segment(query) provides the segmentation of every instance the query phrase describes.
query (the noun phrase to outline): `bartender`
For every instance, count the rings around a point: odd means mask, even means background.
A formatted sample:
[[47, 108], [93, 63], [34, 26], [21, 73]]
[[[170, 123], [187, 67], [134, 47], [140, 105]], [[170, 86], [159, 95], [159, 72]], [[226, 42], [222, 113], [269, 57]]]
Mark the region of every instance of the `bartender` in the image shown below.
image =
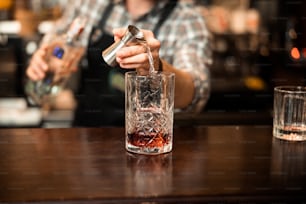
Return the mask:
[[[176, 77], [175, 90], [175, 108], [179, 111], [200, 112], [208, 99], [210, 86], [209, 73], [209, 65], [211, 61], [211, 51], [209, 45], [209, 34], [202, 15], [197, 12], [192, 2], [165, 0], [127, 0], [123, 1], [107, 0], [103, 1], [95, 0], [71, 0], [62, 16], [56, 23], [57, 30], [63, 30], [77, 15], [87, 16], [88, 20], [82, 36], [82, 41], [87, 47], [87, 51], [84, 56], [88, 62], [88, 69], [81, 69], [81, 76], [80, 91], [76, 94], [77, 104], [74, 126], [124, 126], [124, 72], [136, 69], [143, 72], [149, 70], [150, 65], [147, 53], [143, 45], [135, 44], [124, 47], [117, 52], [116, 59], [118, 63], [118, 67], [110, 67], [102, 60], [101, 53], [116, 40], [122, 39], [128, 25], [134, 25], [141, 29], [153, 55], [155, 70], [174, 72]], [[46, 45], [43, 46], [34, 53], [26, 72], [27, 76], [33, 80], [40, 80], [45, 76], [48, 66], [44, 59]]]

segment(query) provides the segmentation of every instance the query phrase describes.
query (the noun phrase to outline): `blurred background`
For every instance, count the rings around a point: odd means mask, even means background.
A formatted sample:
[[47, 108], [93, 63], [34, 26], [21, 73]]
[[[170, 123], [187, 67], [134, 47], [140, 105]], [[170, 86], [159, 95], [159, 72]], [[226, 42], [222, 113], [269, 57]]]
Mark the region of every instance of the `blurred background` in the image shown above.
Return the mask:
[[[192, 0], [196, 3], [198, 11], [205, 16], [208, 27], [212, 34], [213, 56], [213, 63], [211, 69], [212, 83], [211, 98], [200, 115], [176, 114], [175, 119], [175, 124], [182, 125], [212, 124], [272, 124], [273, 88], [278, 85], [305, 85], [306, 49], [305, 45], [306, 23], [306, 3], [301, 0], [294, 1], [286, 0], [282, 1], [272, 0]], [[29, 58], [36, 49], [43, 34], [48, 31], [53, 21], [59, 18], [66, 4], [66, 0], [0, 0], [0, 127], [22, 127], [26, 126], [41, 127], [69, 127], [73, 113], [73, 101], [62, 101], [68, 104], [43, 114], [39, 108], [29, 108], [24, 99], [24, 74]], [[76, 89], [75, 76], [70, 85], [72, 89]]]

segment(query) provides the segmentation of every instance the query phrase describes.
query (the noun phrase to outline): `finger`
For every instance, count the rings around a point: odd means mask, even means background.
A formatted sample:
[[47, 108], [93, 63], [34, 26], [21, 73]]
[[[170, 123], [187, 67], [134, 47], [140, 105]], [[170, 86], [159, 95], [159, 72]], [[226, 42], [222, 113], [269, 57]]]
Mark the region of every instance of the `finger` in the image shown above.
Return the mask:
[[72, 67], [71, 70], [73, 72], [77, 72], [78, 68], [79, 67]]
[[119, 58], [116, 59], [120, 66], [120, 67], [125, 68], [142, 68], [149, 69], [149, 64], [148, 55], [145, 53], [141, 53], [143, 54], [136, 55], [126, 58], [123, 59]]
[[35, 72], [39, 73], [38, 74], [46, 72], [48, 69], [48, 64], [41, 58], [37, 57], [37, 58], [32, 59], [30, 65], [30, 67], [28, 68], [35, 70]]
[[[132, 67], [137, 68], [141, 68], [150, 69], [151, 67], [151, 66], [155, 69], [153, 70], [158, 70], [159, 66], [159, 56], [157, 52], [152, 52], [152, 61], [149, 58], [149, 54], [147, 53], [141, 53], [137, 55], [133, 55], [129, 57], [122, 58], [118, 57], [116, 59], [122, 68], [128, 68]], [[152, 62], [152, 65], [151, 64]]]
[[27, 75], [29, 79], [30, 79], [34, 81], [40, 80], [44, 77], [42, 77], [36, 73], [34, 69], [27, 69], [26, 72]]
[[142, 69], [149, 70], [149, 65], [147, 64], [131, 63], [121, 63], [119, 64], [121, 68], [126, 69]]
[[39, 50], [38, 52], [34, 54], [32, 60], [31, 58], [31, 62], [35, 63], [37, 67], [38, 66], [41, 69], [45, 71], [49, 70], [48, 69], [48, 65], [45, 60], [46, 52], [45, 50]]
[[121, 48], [116, 54], [116, 57], [121, 58], [125, 58], [137, 55], [144, 53], [147, 53], [147, 48], [145, 46], [141, 45], [132, 45], [130, 46]]
[[76, 72], [78, 69], [78, 65], [79, 63], [83, 53], [78, 51], [73, 53], [72, 53], [71, 57], [67, 60], [67, 64], [63, 67], [66, 67], [69, 71]]
[[36, 79], [41, 79], [45, 76], [45, 72], [48, 70], [48, 66], [47, 65], [43, 60], [38, 57], [34, 57], [31, 61], [29, 67], [27, 69], [31, 75], [32, 77], [34, 74]]
[[147, 40], [147, 44], [148, 46], [151, 50], [152, 51], [161, 49], [160, 48], [160, 41], [154, 38], [150, 38]]
[[48, 69], [48, 65], [45, 60], [46, 53], [47, 51], [45, 47], [47, 46], [45, 46], [41, 48], [32, 56], [32, 58], [30, 62], [30, 66], [27, 68], [30, 70], [32, 70], [31, 73], [35, 73], [39, 79], [44, 77], [44, 71], [45, 73]]
[[160, 46], [160, 41], [156, 39], [154, 33], [150, 30], [141, 30], [143, 33], [146, 40], [147, 44], [151, 49], [151, 50], [156, 49], [158, 48], [159, 50]]
[[38, 67], [34, 65], [32, 66], [28, 69], [31, 74], [34, 75], [35, 75], [35, 79], [38, 80], [43, 79], [45, 76], [45, 72], [38, 68], [36, 68]]
[[154, 34], [151, 30], [141, 29], [141, 33], [142, 31], [146, 39], [147, 38], [155, 38]]
[[127, 29], [125, 28], [117, 28], [113, 29], [114, 40], [116, 41], [122, 38], [125, 34]]
[[148, 55], [145, 53], [140, 53], [142, 54], [134, 55], [129, 57], [123, 58], [117, 58], [118, 63], [123, 64], [149, 64]]
[[39, 49], [41, 50], [45, 50], [46, 51], [48, 49], [49, 45], [47, 44], [42, 44]]

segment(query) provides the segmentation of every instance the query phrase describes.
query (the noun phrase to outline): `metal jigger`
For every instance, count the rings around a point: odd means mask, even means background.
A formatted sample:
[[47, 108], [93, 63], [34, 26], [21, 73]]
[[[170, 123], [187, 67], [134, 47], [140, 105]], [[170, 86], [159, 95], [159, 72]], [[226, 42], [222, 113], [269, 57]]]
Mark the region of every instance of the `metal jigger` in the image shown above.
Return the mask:
[[144, 36], [142, 32], [136, 27], [132, 25], [129, 25], [127, 31], [121, 40], [118, 41], [114, 43], [102, 52], [102, 56], [105, 62], [109, 65], [113, 67], [117, 65], [116, 56], [117, 51], [126, 45], [127, 43], [135, 40], [140, 41], [144, 41]]

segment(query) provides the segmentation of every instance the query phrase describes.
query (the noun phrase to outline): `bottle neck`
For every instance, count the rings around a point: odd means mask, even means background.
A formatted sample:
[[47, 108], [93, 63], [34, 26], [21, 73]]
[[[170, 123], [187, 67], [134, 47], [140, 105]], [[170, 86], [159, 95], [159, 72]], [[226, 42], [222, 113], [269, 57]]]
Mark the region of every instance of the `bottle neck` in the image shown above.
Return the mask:
[[85, 23], [85, 20], [80, 18], [76, 18], [72, 23], [69, 29], [66, 34], [66, 41], [67, 43], [71, 43], [80, 36], [83, 31]]
[[65, 38], [66, 44], [72, 44], [72, 43], [78, 36], [78, 35], [67, 33], [66, 36], [66, 40]]

